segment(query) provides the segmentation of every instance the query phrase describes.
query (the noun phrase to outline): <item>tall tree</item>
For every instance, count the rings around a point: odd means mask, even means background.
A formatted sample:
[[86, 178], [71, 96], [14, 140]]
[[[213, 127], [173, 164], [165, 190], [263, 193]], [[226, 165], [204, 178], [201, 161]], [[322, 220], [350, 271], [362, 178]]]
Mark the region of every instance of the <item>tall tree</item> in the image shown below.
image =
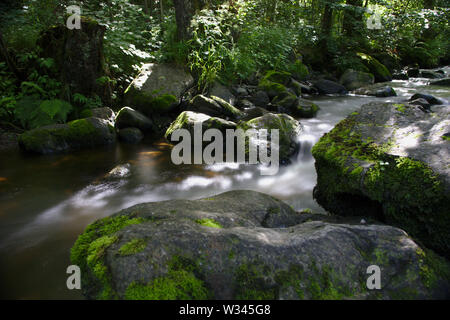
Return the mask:
[[364, 16], [362, 6], [363, 8], [363, 0], [346, 0], [346, 3], [348, 6], [344, 14], [343, 26], [343, 30], [345, 35], [351, 37], [361, 37], [364, 30], [363, 18]]

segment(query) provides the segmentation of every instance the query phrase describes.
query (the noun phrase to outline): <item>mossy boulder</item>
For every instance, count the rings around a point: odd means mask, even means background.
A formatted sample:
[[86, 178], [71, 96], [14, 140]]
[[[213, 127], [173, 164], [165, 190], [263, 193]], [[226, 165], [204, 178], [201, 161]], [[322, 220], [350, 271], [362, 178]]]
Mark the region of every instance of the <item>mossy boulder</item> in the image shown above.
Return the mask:
[[295, 117], [304, 118], [312, 118], [316, 116], [319, 109], [318, 105], [308, 100], [302, 98], [298, 98], [292, 107], [289, 113]]
[[214, 96], [210, 97], [210, 98], [203, 95], [197, 95], [191, 100], [187, 110], [199, 113], [203, 113], [213, 117], [218, 117], [232, 119], [237, 119], [243, 116], [242, 112], [224, 100], [218, 97]]
[[376, 82], [385, 82], [390, 81], [392, 80], [392, 76], [389, 70], [381, 63], [376, 59], [364, 53], [357, 53], [358, 57], [362, 60], [363, 63], [369, 70], [374, 76]]
[[441, 137], [450, 130], [450, 107], [440, 107], [431, 113], [424, 112], [419, 106], [406, 104], [370, 103], [340, 122], [333, 130], [322, 137], [312, 150], [318, 177], [314, 195], [319, 204], [332, 213], [340, 215], [357, 215], [364, 212], [388, 223], [402, 228], [425, 245], [448, 257], [450, 252], [450, 213], [449, 209], [450, 169], [448, 153], [449, 141]]
[[245, 122], [240, 122], [237, 127], [244, 130], [255, 129], [257, 130], [262, 129], [268, 129], [268, 137], [270, 137], [270, 130], [275, 129], [279, 130], [279, 158], [280, 163], [286, 163], [290, 162], [290, 158], [299, 151], [299, 145], [298, 138], [302, 130], [302, 126], [297, 120], [286, 114], [265, 113], [264, 115]]
[[194, 85], [194, 79], [184, 68], [173, 64], [156, 64], [151, 63], [144, 64], [139, 74], [125, 91], [124, 98], [126, 104], [144, 113], [148, 116], [155, 114], [163, 114], [172, 111], [179, 102], [186, 90]]
[[340, 83], [344, 86], [345, 86], [347, 90], [351, 91], [365, 86], [373, 84], [375, 80], [373, 74], [354, 70], [353, 69], [349, 69], [341, 76], [340, 81]]
[[291, 74], [287, 72], [281, 72], [272, 70], [267, 72], [263, 78], [259, 82], [258, 87], [262, 90], [266, 92], [271, 99], [287, 91], [287, 87], [286, 87], [289, 83], [291, 78]]
[[116, 129], [120, 130], [126, 128], [137, 128], [144, 132], [148, 132], [154, 129], [153, 121], [141, 113], [129, 107], [125, 107], [120, 110], [117, 114], [115, 125]]
[[[306, 213], [296, 213], [290, 206], [268, 195], [246, 190], [237, 190], [198, 200], [176, 200], [139, 204], [93, 223], [78, 238], [71, 250], [71, 262], [81, 268], [83, 294], [90, 299], [183, 300], [226, 299], [260, 300], [273, 299], [405, 299], [449, 298], [449, 265], [444, 259], [427, 250], [420, 249], [404, 231], [393, 227], [369, 223], [364, 225], [347, 220]], [[376, 264], [381, 268], [381, 290], [368, 290], [366, 284], [368, 266]]]
[[308, 79], [309, 75], [309, 71], [307, 66], [303, 64], [303, 62], [299, 59], [298, 59], [290, 66], [289, 67], [289, 71], [293, 78], [299, 81], [303, 81]]
[[116, 138], [114, 128], [105, 120], [92, 117], [72, 121], [66, 124], [59, 124], [46, 126], [27, 131], [19, 136], [19, 145], [25, 151], [42, 154], [47, 154], [60, 153], [88, 148], [94, 148], [113, 144]]
[[210, 116], [202, 113], [198, 113], [190, 111], [183, 111], [177, 118], [170, 126], [165, 133], [165, 137], [170, 143], [171, 137], [174, 131], [180, 129], [186, 129], [191, 133], [191, 137], [194, 137], [194, 125], [201, 123], [202, 128], [203, 132], [209, 129], [217, 129], [224, 133], [226, 132], [226, 129], [236, 129], [236, 123], [219, 118]]

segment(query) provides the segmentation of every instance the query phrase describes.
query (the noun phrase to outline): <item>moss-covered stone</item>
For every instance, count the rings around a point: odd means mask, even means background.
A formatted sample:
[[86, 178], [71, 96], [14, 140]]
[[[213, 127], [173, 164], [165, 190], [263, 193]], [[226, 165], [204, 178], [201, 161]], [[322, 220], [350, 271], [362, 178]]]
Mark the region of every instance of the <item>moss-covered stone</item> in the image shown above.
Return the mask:
[[357, 53], [358, 56], [370, 71], [375, 77], [375, 81], [378, 82], [385, 82], [390, 81], [392, 80], [392, 76], [389, 70], [382, 64], [376, 59], [364, 53]]
[[22, 148], [27, 151], [44, 154], [57, 153], [86, 148], [91, 148], [111, 144], [115, 142], [115, 134], [113, 129], [109, 123], [105, 120], [94, 118], [87, 118], [72, 121], [66, 124], [54, 125], [47, 126], [31, 130], [24, 133], [19, 137], [19, 143]]
[[[405, 156], [396, 155], [404, 152], [401, 145], [393, 138], [406, 139], [402, 135], [394, 133], [398, 130], [389, 125], [385, 127], [375, 121], [365, 122], [365, 117], [369, 111], [374, 112], [375, 105], [369, 106], [363, 113], [351, 115], [341, 122], [330, 132], [323, 136], [313, 148], [312, 152], [316, 162], [316, 169], [318, 173], [318, 180], [315, 196], [319, 203], [332, 213], [343, 215], [357, 215], [362, 213], [373, 216], [384, 221], [401, 227], [413, 236], [419, 239], [442, 254], [448, 254], [450, 239], [447, 231], [450, 226], [450, 215], [448, 210], [449, 196], [442, 176], [438, 175], [427, 163]], [[414, 117], [418, 109], [414, 106], [381, 104], [378, 110], [400, 117]], [[384, 140], [387, 134], [382, 132], [392, 132], [390, 140], [380, 141], [379, 134]], [[414, 152], [409, 148], [409, 154], [414, 154], [418, 157], [426, 157], [419, 152]], [[374, 138], [369, 135], [370, 130], [374, 132]], [[421, 140], [423, 136], [417, 136], [413, 139]], [[425, 139], [422, 143], [428, 143]]]
[[222, 228], [221, 224], [213, 219], [203, 218], [205, 219], [200, 219], [196, 220], [196, 224], [197, 223], [203, 226], [220, 229]]
[[119, 252], [120, 255], [130, 255], [138, 253], [142, 251], [146, 248], [148, 242], [144, 239], [133, 239], [128, 242], [120, 247]]
[[79, 236], [71, 250], [70, 258], [72, 263], [80, 267], [82, 278], [82, 289], [85, 295], [92, 298], [103, 299], [112, 299], [117, 297], [111, 286], [109, 273], [107, 268], [104, 263], [104, 255], [107, 248], [118, 240], [115, 233], [125, 227], [130, 225], [142, 223], [144, 220], [141, 218], [136, 218], [128, 216], [115, 216], [99, 220], [87, 227], [83, 234]]

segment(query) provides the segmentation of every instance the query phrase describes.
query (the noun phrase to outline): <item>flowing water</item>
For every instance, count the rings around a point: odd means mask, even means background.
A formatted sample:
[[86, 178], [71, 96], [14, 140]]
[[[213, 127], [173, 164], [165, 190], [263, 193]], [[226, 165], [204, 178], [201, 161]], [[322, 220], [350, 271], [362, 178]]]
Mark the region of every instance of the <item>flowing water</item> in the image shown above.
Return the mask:
[[[76, 239], [89, 223], [138, 203], [182, 198], [193, 199], [210, 196], [230, 190], [249, 189], [266, 193], [282, 199], [297, 210], [308, 208], [320, 213], [326, 213], [312, 198], [312, 191], [316, 183], [316, 175], [311, 149], [321, 136], [332, 129], [335, 124], [364, 104], [373, 101], [401, 102], [416, 92], [428, 93], [446, 100], [447, 105], [450, 98], [450, 89], [442, 87], [428, 86], [426, 79], [415, 79], [411, 81], [395, 81], [391, 83], [399, 97], [381, 98], [354, 96], [332, 97], [321, 97], [314, 100], [321, 108], [316, 118], [308, 120], [301, 120], [304, 130], [300, 138], [301, 151], [293, 163], [280, 169], [276, 176], [262, 176], [256, 166], [231, 164], [223, 165], [186, 165], [176, 166], [171, 163], [169, 146], [162, 141], [137, 145], [127, 145], [119, 144], [109, 149], [92, 150], [56, 156], [32, 156], [19, 153], [0, 153], [0, 298], [17, 299], [83, 299], [81, 293], [76, 290], [71, 291], [66, 288], [66, 268], [70, 264], [69, 255], [70, 249]], [[122, 179], [105, 179], [105, 175], [117, 165], [129, 164]]]

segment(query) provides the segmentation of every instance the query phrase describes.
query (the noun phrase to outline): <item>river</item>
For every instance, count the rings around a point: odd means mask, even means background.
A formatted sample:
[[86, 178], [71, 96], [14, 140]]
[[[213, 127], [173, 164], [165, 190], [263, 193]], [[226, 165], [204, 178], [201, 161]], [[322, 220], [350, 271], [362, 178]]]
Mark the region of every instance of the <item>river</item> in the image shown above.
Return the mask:
[[[110, 148], [72, 153], [67, 155], [33, 156], [20, 153], [0, 153], [0, 298], [15, 299], [82, 299], [81, 291], [66, 289], [66, 268], [70, 265], [69, 254], [73, 244], [89, 223], [138, 203], [182, 198], [193, 199], [210, 196], [230, 190], [249, 189], [266, 193], [282, 199], [297, 210], [308, 208], [319, 213], [326, 213], [312, 198], [312, 191], [316, 183], [316, 176], [311, 149], [321, 136], [332, 129], [334, 125], [364, 104], [373, 101], [401, 102], [417, 92], [432, 94], [450, 103], [450, 91], [447, 87], [427, 86], [427, 79], [415, 79], [408, 81], [394, 81], [389, 84], [397, 90], [398, 97], [380, 98], [355, 96], [319, 97], [313, 100], [321, 109], [315, 119], [301, 120], [304, 130], [300, 138], [301, 150], [293, 164], [281, 168], [276, 176], [261, 176], [257, 166], [231, 164], [225, 165], [186, 165], [176, 166], [171, 163], [169, 146], [163, 141], [129, 145], [119, 144]], [[113, 180], [104, 179], [105, 175], [118, 165], [130, 163], [128, 174], [121, 179]], [[448, 77], [450, 68], [445, 68]]]

